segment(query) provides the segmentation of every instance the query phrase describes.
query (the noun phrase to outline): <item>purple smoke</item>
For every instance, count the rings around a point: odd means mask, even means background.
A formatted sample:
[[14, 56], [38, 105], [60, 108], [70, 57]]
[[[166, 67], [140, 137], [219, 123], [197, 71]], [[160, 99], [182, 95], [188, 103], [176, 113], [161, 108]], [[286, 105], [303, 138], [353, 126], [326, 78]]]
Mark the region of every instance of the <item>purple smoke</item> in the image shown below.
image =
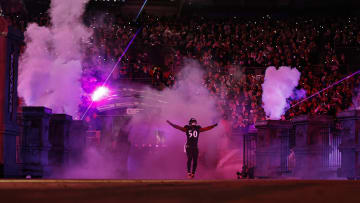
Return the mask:
[[299, 89], [294, 89], [293, 93], [290, 98], [293, 100], [298, 100], [306, 97], [306, 91], [303, 89], [297, 90]]
[[[198, 62], [191, 60], [186, 60], [184, 69], [179, 73], [176, 87], [159, 92], [150, 88], [145, 91], [143, 103], [154, 104], [153, 97], [147, 97], [147, 95], [157, 94], [159, 99], [156, 110], [152, 107], [144, 107], [142, 113], [137, 114], [133, 117], [128, 126], [130, 133], [129, 139], [132, 145], [136, 145], [140, 146], [147, 143], [154, 143], [156, 140], [156, 132], [160, 130], [163, 134], [163, 139], [165, 147], [160, 149], [159, 153], [155, 153], [145, 157], [141, 168], [134, 166], [131, 170], [129, 176], [133, 178], [185, 178], [186, 156], [184, 152], [184, 145], [186, 140], [186, 136], [183, 132], [176, 130], [169, 126], [165, 121], [169, 120], [181, 126], [188, 124], [189, 119], [193, 117], [197, 119], [199, 125], [205, 127], [221, 120], [221, 116], [216, 109], [215, 99], [203, 85], [203, 72]], [[225, 159], [231, 159], [231, 157], [240, 157], [239, 153], [228, 151], [228, 136], [223, 125], [220, 122], [218, 127], [208, 132], [201, 133], [199, 139], [199, 148], [200, 152], [198, 164], [198, 178], [218, 178], [233, 177], [239, 166], [235, 164], [231, 166], [227, 165], [227, 160], [221, 161], [224, 156], [233, 152]], [[129, 163], [133, 162], [144, 157], [140, 154], [136, 154], [134, 150], [130, 155]]]
[[263, 92], [262, 97], [263, 107], [266, 114], [269, 118], [275, 120], [279, 120], [289, 106], [287, 99], [290, 98], [299, 99], [304, 97], [305, 91], [303, 90], [296, 90], [295, 88], [298, 84], [300, 77], [300, 72], [296, 68], [292, 68], [283, 66], [278, 69], [274, 67], [269, 67], [266, 69], [264, 83], [262, 84]]
[[26, 49], [20, 60], [19, 79], [19, 84], [18, 88], [19, 96], [24, 98], [26, 104], [34, 106], [45, 106], [51, 108], [54, 113], [65, 113], [73, 116], [77, 115], [80, 99], [83, 92], [80, 82], [82, 71], [82, 66], [81, 62], [83, 56], [82, 47], [88, 40], [92, 33], [82, 23], [81, 18], [88, 0], [52, 0], [51, 3], [50, 13], [52, 26], [48, 27], [42, 27], [34, 23], [29, 25], [25, 33]]
[[[179, 73], [176, 87], [166, 89], [162, 91], [155, 90], [149, 87], [144, 88], [141, 94], [142, 99], [139, 113], [135, 114], [125, 127], [114, 126], [112, 133], [116, 135], [118, 131], [125, 131], [128, 135], [129, 145], [124, 142], [115, 150], [124, 150], [125, 155], [130, 145], [129, 154], [127, 165], [122, 165], [118, 153], [109, 152], [112, 143], [102, 143], [102, 149], [93, 148], [85, 152], [83, 162], [66, 169], [61, 177], [68, 178], [116, 178], [139, 179], [186, 179], [186, 156], [184, 152], [186, 137], [184, 133], [174, 129], [167, 124], [165, 120], [170, 120], [179, 125], [186, 125], [191, 117], [197, 118], [199, 124], [204, 127], [219, 122], [219, 126], [208, 132], [201, 133], [199, 139], [199, 154], [197, 178], [203, 179], [207, 178], [212, 179], [234, 178], [237, 170], [241, 169], [241, 153], [240, 146], [235, 149], [230, 149], [229, 132], [221, 120], [221, 116], [216, 107], [215, 99], [203, 85], [203, 72], [198, 62], [191, 60], [186, 60], [184, 69]], [[118, 171], [128, 171], [122, 174]]]

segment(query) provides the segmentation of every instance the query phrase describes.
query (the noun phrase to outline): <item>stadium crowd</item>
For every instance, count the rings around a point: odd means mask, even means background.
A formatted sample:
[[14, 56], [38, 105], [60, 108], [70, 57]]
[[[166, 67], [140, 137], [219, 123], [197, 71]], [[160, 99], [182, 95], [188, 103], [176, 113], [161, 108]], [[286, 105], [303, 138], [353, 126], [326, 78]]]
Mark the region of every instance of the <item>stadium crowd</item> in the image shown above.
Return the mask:
[[[248, 19], [236, 17], [221, 19], [208, 19], [200, 17], [177, 19], [169, 17], [161, 18], [154, 16], [143, 15], [138, 24], [129, 19], [110, 14], [101, 14], [101, 20], [90, 13], [85, 16], [85, 21], [94, 34], [87, 48], [83, 65], [85, 70], [94, 70], [90, 67], [100, 67], [104, 64], [113, 64], [119, 57], [141, 23], [142, 29], [135, 42], [135, 51], [130, 51], [123, 59], [113, 79], [130, 78], [135, 80], [141, 78], [151, 78], [152, 85], [160, 90], [164, 88], [173, 86], [176, 81], [174, 76], [178, 73], [182, 66], [185, 58], [196, 59], [201, 63], [206, 73], [204, 77], [204, 84], [217, 100], [217, 106], [227, 120], [232, 121], [233, 128], [246, 127], [258, 120], [265, 120], [266, 116], [262, 107], [262, 85], [264, 78], [264, 69], [269, 66], [288, 66], [295, 67], [302, 73], [298, 88], [303, 88], [309, 96], [339, 80], [349, 74], [347, 59], [344, 54], [336, 51], [338, 47], [360, 47], [360, 20], [356, 17], [302, 17], [276, 18], [269, 15]], [[338, 112], [350, 108], [356, 108], [360, 102], [360, 98], [356, 96], [359, 90], [360, 77], [353, 77], [340, 85], [336, 86], [286, 112], [284, 119], [288, 119], [301, 114], [327, 114], [334, 115]], [[51, 22], [45, 14], [22, 21], [14, 16], [8, 20], [25, 32], [26, 23], [35, 22], [47, 27]], [[164, 60], [162, 64], [154, 64], [151, 55], [152, 47], [159, 47], [168, 51], [163, 53]], [[263, 69], [260, 73], [253, 68]], [[293, 104], [299, 101], [289, 101]]]
[[[265, 75], [251, 71], [252, 67], [285, 66], [296, 67], [301, 73], [299, 88], [305, 89], [307, 96], [315, 93], [348, 75], [346, 59], [344, 53], [336, 53], [336, 47], [357, 47], [360, 43], [360, 34], [358, 30], [359, 20], [355, 18], [340, 18], [336, 19], [299, 17], [287, 19], [276, 19], [269, 16], [248, 20], [233, 18], [214, 20], [202, 18], [182, 19], [181, 21], [170, 18], [160, 18], [153, 16], [147, 16], [142, 19], [144, 27], [137, 41], [141, 43], [141, 47], [149, 48], [160, 45], [171, 50], [165, 57], [164, 67], [160, 68], [151, 63], [149, 57], [150, 53], [143, 51], [133, 55], [133, 60], [127, 55], [128, 65], [121, 69], [121, 73], [129, 76], [142, 70], [143, 76], [150, 75], [153, 79], [153, 85], [161, 89], [174, 83], [174, 76], [182, 67], [184, 58], [196, 59], [201, 63], [205, 71], [204, 84], [217, 99], [218, 110], [222, 112], [225, 118], [232, 121], [234, 128], [245, 127], [253, 124], [257, 120], [267, 119], [262, 107], [262, 85]], [[334, 115], [338, 112], [358, 104], [356, 97], [360, 80], [358, 77], [354, 77], [310, 100], [289, 110], [284, 118], [288, 119], [301, 114], [327, 114]], [[130, 39], [136, 30], [127, 21], [119, 18], [108, 20], [100, 30], [94, 33], [100, 33], [97, 39], [100, 43], [95, 46], [103, 45], [107, 58], [116, 58], [122, 53], [122, 49]], [[290, 104], [296, 104], [296, 100]]]

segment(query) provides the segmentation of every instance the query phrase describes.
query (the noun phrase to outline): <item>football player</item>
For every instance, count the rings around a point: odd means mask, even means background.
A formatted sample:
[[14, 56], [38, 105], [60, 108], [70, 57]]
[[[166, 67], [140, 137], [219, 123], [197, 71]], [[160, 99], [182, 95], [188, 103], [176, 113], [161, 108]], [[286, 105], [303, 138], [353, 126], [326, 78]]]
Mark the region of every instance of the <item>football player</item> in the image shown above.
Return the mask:
[[[187, 167], [188, 177], [190, 178], [194, 178], [197, 166], [198, 153], [198, 140], [200, 132], [204, 132], [210, 130], [218, 125], [216, 124], [203, 128], [201, 126], [197, 125], [197, 123], [196, 119], [192, 118], [191, 118], [189, 122], [189, 125], [186, 125], [183, 127], [174, 124], [167, 120], [168, 123], [173, 127], [186, 133], [187, 139], [185, 146], [185, 150], [187, 155]], [[192, 166], [192, 171], [191, 168], [191, 164]]]

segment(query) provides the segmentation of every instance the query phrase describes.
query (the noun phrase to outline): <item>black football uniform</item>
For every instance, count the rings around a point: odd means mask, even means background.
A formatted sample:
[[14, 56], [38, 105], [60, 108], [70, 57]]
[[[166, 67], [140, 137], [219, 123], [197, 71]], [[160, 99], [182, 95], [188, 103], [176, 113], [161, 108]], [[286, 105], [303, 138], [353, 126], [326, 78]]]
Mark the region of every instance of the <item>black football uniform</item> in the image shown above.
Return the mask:
[[191, 165], [192, 161], [193, 163], [192, 173], [194, 174], [196, 170], [197, 165], [198, 153], [198, 140], [200, 132], [201, 126], [197, 125], [191, 125], [193, 126], [187, 125], [183, 127], [186, 129], [186, 133], [187, 139], [185, 147], [187, 156], [187, 169], [189, 174], [191, 171]]
[[[185, 146], [185, 150], [187, 155], [187, 166], [188, 176], [192, 178], [193, 178], [197, 167], [197, 161], [199, 152], [198, 151], [198, 141], [200, 133], [200, 132], [204, 132], [212, 129], [217, 126], [217, 123], [213, 125], [202, 128], [201, 126], [197, 125], [191, 125], [197, 123], [195, 118], [191, 118], [189, 121], [189, 125], [186, 125], [183, 127], [174, 124], [167, 120], [167, 123], [176, 129], [186, 133], [187, 138]], [[191, 172], [191, 166], [193, 163], [192, 170]]]

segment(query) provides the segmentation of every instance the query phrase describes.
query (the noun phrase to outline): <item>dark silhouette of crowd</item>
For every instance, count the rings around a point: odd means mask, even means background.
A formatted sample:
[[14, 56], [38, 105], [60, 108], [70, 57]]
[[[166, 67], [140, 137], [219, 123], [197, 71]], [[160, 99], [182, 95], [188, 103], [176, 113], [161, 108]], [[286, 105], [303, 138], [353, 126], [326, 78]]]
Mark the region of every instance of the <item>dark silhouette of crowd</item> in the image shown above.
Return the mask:
[[[141, 30], [130, 50], [123, 58], [112, 78], [115, 82], [122, 79], [141, 80], [146, 81], [158, 89], [171, 88], [176, 82], [176, 74], [181, 70], [185, 58], [195, 59], [200, 62], [205, 72], [203, 83], [209, 90], [216, 100], [218, 110], [224, 115], [224, 119], [231, 121], [234, 128], [243, 128], [253, 125], [256, 121], [267, 119], [262, 106], [262, 85], [266, 67], [271, 66], [279, 67], [284, 66], [296, 67], [301, 73], [301, 77], [298, 88], [303, 88], [308, 96], [317, 92], [348, 75], [352, 70], [349, 65], [346, 53], [337, 50], [360, 47], [360, 22], [358, 17], [290, 17], [282, 18], [269, 15], [249, 18], [232, 17], [212, 19], [198, 16], [189, 18], [160, 17], [144, 15], [135, 23], [132, 19], [109, 13], [97, 14], [89, 12], [84, 16], [84, 21], [94, 34], [86, 48], [85, 58], [83, 62], [84, 70], [94, 70], [94, 67], [103, 67], [116, 62], [139, 27]], [[360, 83], [360, 78], [356, 76], [288, 110], [282, 119], [290, 119], [301, 114], [324, 114], [333, 115], [348, 108], [356, 108], [360, 103], [360, 99], [357, 95]], [[35, 22], [47, 27], [50, 23], [49, 18], [45, 15], [35, 17], [19, 24], [17, 19], [11, 19], [14, 25], [18, 25], [24, 31], [26, 23]], [[163, 50], [154, 56], [153, 49]], [[289, 101], [291, 105], [296, 104], [299, 100]], [[155, 57], [161, 58], [156, 62]]]

